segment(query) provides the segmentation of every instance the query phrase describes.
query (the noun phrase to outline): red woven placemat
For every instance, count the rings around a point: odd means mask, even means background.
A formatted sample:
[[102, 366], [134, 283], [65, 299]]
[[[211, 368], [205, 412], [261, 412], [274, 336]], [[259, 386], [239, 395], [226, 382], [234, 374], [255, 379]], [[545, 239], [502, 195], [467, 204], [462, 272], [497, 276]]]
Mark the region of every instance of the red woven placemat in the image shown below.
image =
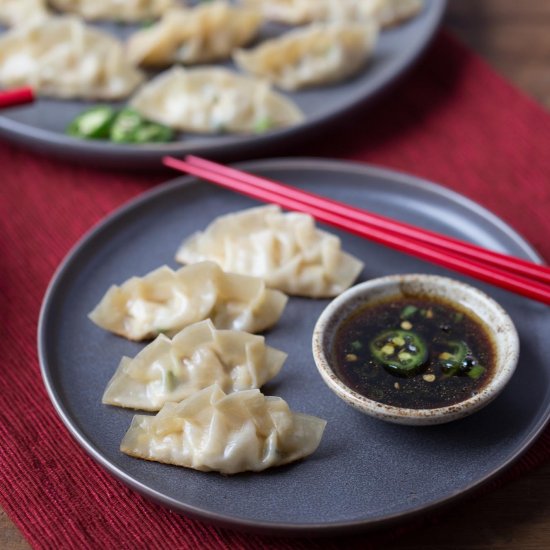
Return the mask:
[[[42, 158], [0, 141], [1, 199], [0, 206], [1, 315], [2, 319], [0, 401], [0, 503], [35, 548], [312, 548], [322, 544], [304, 540], [275, 539], [219, 529], [174, 514], [146, 501], [107, 474], [82, 451], [62, 425], [48, 399], [40, 377], [36, 349], [37, 318], [44, 291], [57, 265], [82, 234], [121, 203], [171, 176], [109, 173]], [[358, 113], [321, 134], [294, 154], [347, 158], [379, 164], [422, 176], [459, 191], [489, 208], [523, 234], [548, 261], [550, 257], [550, 188], [547, 179], [550, 174], [550, 115], [493, 73], [480, 59], [442, 32], [415, 70], [389, 95], [372, 108]], [[549, 429], [505, 477], [512, 477], [550, 458], [550, 433]], [[363, 537], [357, 545], [364, 549], [366, 542], [389, 534]]]

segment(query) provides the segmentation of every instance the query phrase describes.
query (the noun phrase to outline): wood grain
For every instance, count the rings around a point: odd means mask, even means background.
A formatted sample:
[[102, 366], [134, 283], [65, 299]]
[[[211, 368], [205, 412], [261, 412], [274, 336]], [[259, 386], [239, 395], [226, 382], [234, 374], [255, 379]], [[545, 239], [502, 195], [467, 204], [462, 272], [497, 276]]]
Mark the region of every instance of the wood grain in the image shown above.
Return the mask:
[[0, 509], [0, 548], [7, 550], [29, 550], [30, 547], [17, 528], [10, 520], [2, 509]]
[[396, 543], [384, 546], [386, 550], [547, 550], [550, 546], [550, 465], [546, 465], [495, 491], [479, 497], [474, 496], [448, 509], [442, 516], [438, 516], [434, 524], [416, 531], [400, 539]]
[[488, 61], [499, 72], [548, 108], [550, 108], [550, 2], [546, 0], [451, 0], [446, 19], [447, 27], [452, 29], [456, 35]]
[[[389, 550], [519, 550], [545, 550], [550, 547], [550, 464], [486, 495], [471, 498], [450, 509], [432, 525], [422, 528], [392, 544], [385, 547]], [[446, 26], [501, 73], [532, 97], [550, 109], [550, 2], [546, 0], [451, 0], [446, 18]], [[0, 510], [0, 548], [8, 550], [29, 550], [29, 545], [2, 510]]]

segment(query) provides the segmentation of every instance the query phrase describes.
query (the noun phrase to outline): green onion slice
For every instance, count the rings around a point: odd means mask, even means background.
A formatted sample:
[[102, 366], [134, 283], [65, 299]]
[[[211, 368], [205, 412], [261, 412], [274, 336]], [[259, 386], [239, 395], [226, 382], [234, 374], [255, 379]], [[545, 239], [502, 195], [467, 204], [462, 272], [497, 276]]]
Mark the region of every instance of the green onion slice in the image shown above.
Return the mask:
[[418, 307], [415, 306], [411, 304], [405, 306], [401, 312], [400, 314], [400, 318], [403, 319], [407, 319], [413, 315], [418, 311]]
[[479, 379], [484, 373], [486, 369], [483, 366], [479, 365], [475, 365], [467, 372], [467, 376], [475, 380]]

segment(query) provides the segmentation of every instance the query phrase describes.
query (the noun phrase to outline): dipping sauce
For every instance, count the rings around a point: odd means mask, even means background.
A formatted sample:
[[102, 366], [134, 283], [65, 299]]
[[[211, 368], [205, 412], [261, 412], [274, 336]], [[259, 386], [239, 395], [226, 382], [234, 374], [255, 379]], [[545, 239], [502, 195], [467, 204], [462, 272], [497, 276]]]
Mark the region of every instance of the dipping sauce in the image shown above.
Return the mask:
[[494, 345], [482, 321], [470, 313], [445, 300], [417, 297], [396, 297], [360, 308], [343, 321], [337, 330], [334, 342], [333, 353], [336, 375], [349, 387], [358, 393], [378, 402], [398, 407], [417, 409], [430, 409], [448, 406], [465, 400], [477, 394], [491, 378], [495, 365], [495, 354]]

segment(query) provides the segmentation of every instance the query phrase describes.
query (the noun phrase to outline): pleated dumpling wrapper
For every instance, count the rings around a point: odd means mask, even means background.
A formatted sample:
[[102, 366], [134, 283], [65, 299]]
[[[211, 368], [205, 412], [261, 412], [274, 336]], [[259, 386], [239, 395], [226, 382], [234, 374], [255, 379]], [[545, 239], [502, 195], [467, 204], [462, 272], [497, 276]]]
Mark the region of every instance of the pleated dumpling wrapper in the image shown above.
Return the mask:
[[48, 13], [45, 0], [0, 0], [0, 23], [9, 27], [25, 24], [38, 20], [43, 20], [48, 17]]
[[282, 314], [288, 298], [281, 292], [266, 288], [264, 281], [259, 278], [224, 272], [218, 265], [212, 262], [201, 262], [175, 271], [167, 266], [161, 267], [142, 277], [132, 277], [120, 286], [112, 285], [98, 305], [89, 315], [90, 319], [100, 327], [131, 340], [141, 340], [153, 338], [162, 333], [172, 336], [188, 325], [210, 318], [216, 328], [247, 331], [253, 333], [263, 331], [276, 323]]
[[397, 25], [414, 17], [423, 9], [424, 0], [329, 0], [328, 20], [337, 21], [351, 21], [362, 22], [375, 20], [381, 27], [385, 28]]
[[244, 5], [260, 9], [266, 19], [280, 22], [292, 25], [298, 25], [318, 21], [326, 20], [327, 14], [327, 0], [240, 0]]
[[53, 17], [18, 27], [0, 37], [0, 85], [4, 87], [31, 86], [39, 95], [66, 98], [99, 99], [117, 99], [127, 97], [143, 80], [143, 74], [134, 68], [126, 58], [121, 43], [111, 36], [98, 30], [88, 27], [78, 18], [67, 16], [65, 17]]
[[261, 471], [271, 467], [290, 463], [313, 453], [320, 443], [326, 422], [316, 417], [292, 412], [282, 398], [265, 396], [257, 389], [226, 394], [215, 384], [178, 403], [167, 403], [156, 416], [136, 415], [121, 444], [121, 451], [129, 455], [148, 460], [177, 465], [204, 471], [215, 471], [225, 474], [234, 474], [246, 471]]
[[260, 12], [250, 8], [233, 6], [224, 1], [216, 1], [188, 9], [176, 8], [168, 11], [158, 23], [148, 28], [137, 31], [130, 38], [127, 45], [128, 57], [136, 64], [155, 67], [161, 67], [177, 63], [189, 64], [210, 62], [229, 58], [234, 49], [248, 44], [258, 33], [262, 20]]
[[216, 330], [210, 319], [186, 327], [171, 339], [162, 334], [149, 344], [132, 359], [123, 357], [103, 396], [103, 403], [123, 407], [152, 411], [157, 411], [169, 401], [178, 402], [215, 383], [226, 393], [259, 388], [278, 374], [286, 358], [286, 353], [265, 345], [264, 337], [241, 331]]
[[305, 24], [320, 21], [353, 21], [357, 22], [374, 21], [383, 27], [389, 27], [405, 21], [417, 15], [422, 9], [424, 4], [423, 0], [241, 0], [245, 5], [261, 9], [265, 18], [289, 24]]
[[303, 116], [299, 109], [289, 100], [272, 90], [268, 82], [249, 77], [243, 76], [223, 68], [214, 67], [186, 69], [175, 67], [161, 74], [140, 89], [130, 103], [144, 117], [179, 130], [201, 133], [255, 133], [296, 124], [303, 120]]
[[183, 242], [176, 254], [176, 261], [189, 264], [206, 260], [215, 261], [225, 270], [263, 278], [269, 287], [276, 288], [288, 294], [319, 298], [336, 296], [352, 285], [364, 265], [361, 261], [342, 251], [340, 239], [336, 236], [316, 228], [314, 220], [310, 215], [295, 212], [285, 213], [276, 205], [266, 205], [218, 217], [202, 232], [197, 232]]
[[372, 22], [360, 23], [345, 23], [319, 23], [303, 28], [296, 29], [272, 40], [267, 41], [252, 50], [237, 50], [233, 56], [236, 64], [243, 70], [259, 77], [265, 78], [280, 88], [287, 90], [294, 90], [306, 87], [334, 83], [345, 79], [355, 74], [363, 67], [373, 51], [378, 34], [378, 25]]
[[175, 4], [174, 0], [49, 0], [52, 5], [60, 11], [74, 13], [88, 20], [112, 20], [126, 22], [134, 22], [148, 20], [159, 17], [167, 10]]

